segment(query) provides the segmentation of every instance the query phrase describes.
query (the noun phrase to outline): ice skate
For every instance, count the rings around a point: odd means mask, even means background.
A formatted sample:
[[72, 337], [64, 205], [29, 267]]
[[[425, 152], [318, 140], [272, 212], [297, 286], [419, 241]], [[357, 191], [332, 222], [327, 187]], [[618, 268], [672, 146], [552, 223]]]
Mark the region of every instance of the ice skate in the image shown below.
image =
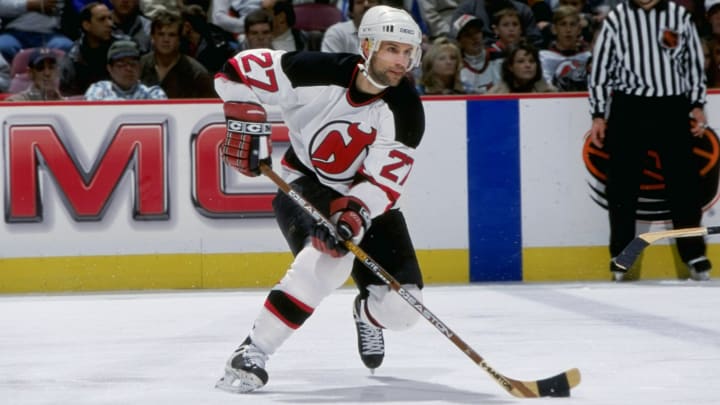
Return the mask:
[[265, 370], [265, 366], [268, 356], [251, 342], [249, 336], [232, 355], [225, 365], [225, 375], [217, 382], [215, 387], [222, 390], [233, 393], [247, 393], [258, 389], [264, 386], [268, 380], [268, 375]]
[[384, 358], [384, 342], [382, 329], [363, 321], [360, 316], [360, 312], [362, 309], [363, 302], [359, 294], [355, 299], [353, 307], [353, 315], [356, 326], [358, 339], [358, 351], [365, 366], [373, 371], [381, 365]]
[[690, 279], [697, 281], [710, 281], [710, 271], [712, 266], [709, 260], [705, 256], [701, 256], [687, 262], [688, 267], [690, 272]]

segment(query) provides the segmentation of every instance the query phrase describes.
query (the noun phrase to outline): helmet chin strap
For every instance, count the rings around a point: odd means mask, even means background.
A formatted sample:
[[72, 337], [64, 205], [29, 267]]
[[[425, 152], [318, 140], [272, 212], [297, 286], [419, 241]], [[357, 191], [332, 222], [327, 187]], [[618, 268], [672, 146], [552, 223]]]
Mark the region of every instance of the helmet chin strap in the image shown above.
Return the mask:
[[375, 87], [381, 90], [383, 90], [390, 86], [386, 85], [383, 85], [376, 82], [371, 76], [369, 69], [371, 59], [374, 54], [376, 45], [375, 41], [371, 42], [367, 40], [363, 44], [362, 50], [363, 54], [367, 53], [367, 58], [363, 58], [365, 63], [359, 63], [358, 66], [360, 70], [363, 74], [366, 79]]
[[365, 64], [359, 62], [358, 66], [360, 70], [363, 74], [366, 79], [375, 87], [381, 90], [383, 90], [390, 86], [386, 85], [383, 85], [376, 82], [372, 77]]

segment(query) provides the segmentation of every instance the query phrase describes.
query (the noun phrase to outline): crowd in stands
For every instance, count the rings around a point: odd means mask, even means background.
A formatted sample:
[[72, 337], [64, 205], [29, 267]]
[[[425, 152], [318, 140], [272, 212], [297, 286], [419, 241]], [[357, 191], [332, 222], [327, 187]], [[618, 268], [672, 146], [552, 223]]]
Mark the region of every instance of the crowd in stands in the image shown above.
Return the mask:
[[[357, 28], [364, 13], [373, 6], [383, 4], [405, 8], [416, 18], [424, 33], [422, 65], [408, 75], [420, 93], [429, 95], [585, 91], [592, 57], [592, 43], [609, 9], [622, 0], [315, 0], [33, 0], [3, 0], [0, 4], [0, 93], [9, 101], [81, 99], [92, 100], [214, 98], [213, 78], [230, 56], [243, 49], [262, 48], [359, 53]], [[691, 11], [703, 41], [708, 87], [720, 87], [720, 0], [668, 0], [678, 2]]]

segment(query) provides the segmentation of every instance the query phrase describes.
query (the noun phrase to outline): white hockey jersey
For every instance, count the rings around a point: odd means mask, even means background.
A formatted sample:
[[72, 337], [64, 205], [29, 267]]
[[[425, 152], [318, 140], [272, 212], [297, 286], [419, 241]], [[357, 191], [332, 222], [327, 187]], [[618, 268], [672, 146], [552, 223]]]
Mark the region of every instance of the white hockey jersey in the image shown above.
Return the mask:
[[467, 94], [485, 94], [497, 83], [501, 82], [501, 67], [503, 59], [500, 58], [491, 60], [489, 52], [485, 51], [480, 55], [476, 57], [465, 55], [463, 59], [463, 66], [460, 73], [463, 86]]
[[282, 162], [287, 182], [304, 175], [316, 176], [320, 182], [344, 195], [356, 197], [365, 203], [374, 218], [395, 206], [413, 166], [415, 150], [424, 132], [424, 111], [419, 97], [406, 78], [396, 87], [390, 87], [377, 95], [369, 95], [358, 91], [355, 86], [357, 75], [361, 74], [357, 66], [362, 60], [359, 55], [315, 52], [288, 52], [263, 49], [255, 49], [242, 52], [231, 58], [215, 79], [216, 91], [224, 101], [246, 101], [279, 106], [284, 120], [289, 130], [291, 147], [285, 155]]
[[586, 45], [579, 46], [577, 50], [571, 51], [563, 51], [558, 49], [555, 44], [551, 44], [550, 48], [539, 51], [540, 62], [543, 70], [543, 76], [547, 82], [552, 84], [561, 91], [588, 91], [588, 74], [591, 62], [592, 53]]

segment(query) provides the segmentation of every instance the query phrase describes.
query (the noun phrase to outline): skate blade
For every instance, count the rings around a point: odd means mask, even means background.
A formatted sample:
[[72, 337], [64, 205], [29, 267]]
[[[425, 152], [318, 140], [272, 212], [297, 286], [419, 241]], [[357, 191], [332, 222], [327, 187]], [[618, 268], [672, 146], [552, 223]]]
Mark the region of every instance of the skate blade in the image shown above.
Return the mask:
[[248, 393], [257, 390], [265, 385], [260, 378], [251, 373], [239, 373], [228, 371], [226, 371], [225, 375], [219, 379], [214, 388], [224, 391], [237, 394]]

